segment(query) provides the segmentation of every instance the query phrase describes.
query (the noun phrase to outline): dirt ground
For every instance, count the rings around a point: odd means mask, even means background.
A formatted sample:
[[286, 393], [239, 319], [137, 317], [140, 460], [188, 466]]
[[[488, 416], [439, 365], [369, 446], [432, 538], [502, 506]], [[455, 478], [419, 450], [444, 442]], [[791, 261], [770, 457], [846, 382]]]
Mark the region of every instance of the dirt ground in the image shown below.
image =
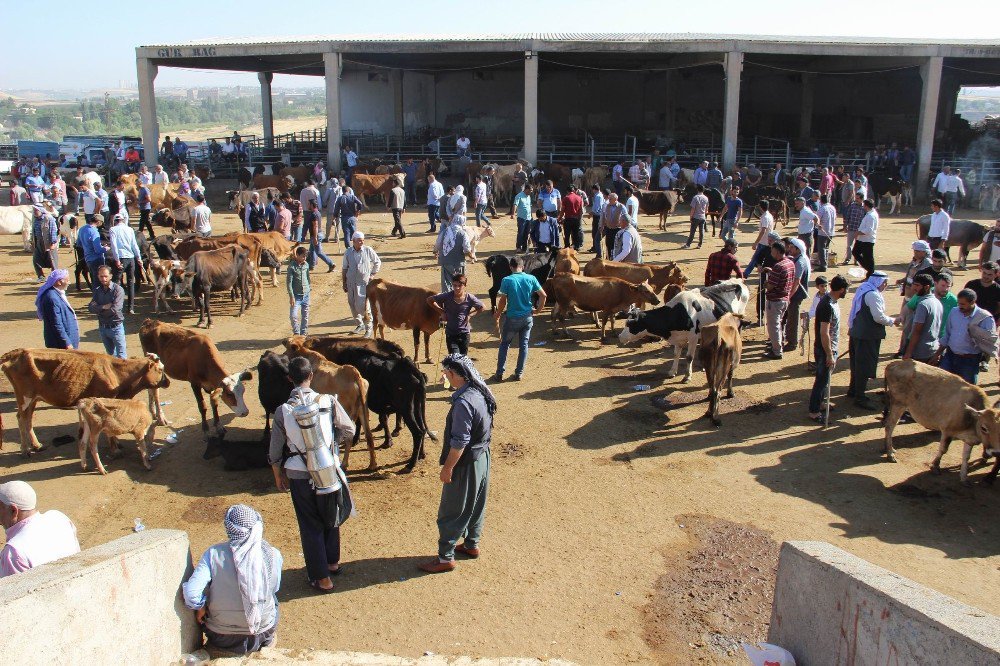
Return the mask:
[[[412, 475], [352, 473], [352, 488], [361, 515], [343, 526], [344, 575], [336, 579], [337, 594], [319, 597], [309, 591], [290, 499], [275, 491], [270, 471], [224, 472], [221, 460], [203, 461], [204, 446], [190, 389], [175, 382], [164, 394], [168, 415], [180, 429], [178, 444], [166, 446], [151, 472], [143, 470], [134, 448], [111, 463], [108, 477], [80, 471], [73, 444], [21, 460], [11, 395], [0, 395], [6, 425], [1, 476], [33, 482], [43, 508], [58, 508], [73, 517], [85, 548], [128, 534], [137, 516], [149, 527], [187, 530], [195, 557], [224, 536], [220, 518], [231, 503], [248, 502], [265, 516], [266, 538], [285, 554], [280, 646], [382, 652], [414, 657], [423, 653], [563, 658], [582, 663], [742, 663], [734, 649], [740, 638], [765, 639], [778, 543], [785, 540], [823, 540], [989, 612], [1000, 613], [998, 538], [994, 512], [1000, 489], [958, 485], [959, 444], [946, 455], [943, 475], [930, 476], [934, 435], [913, 424], [897, 430], [898, 465], [880, 458], [883, 431], [874, 414], [858, 411], [844, 397], [848, 370], [841, 364], [834, 378], [834, 420], [825, 430], [805, 419], [810, 377], [798, 352], [779, 362], [763, 360], [763, 329], [748, 330], [734, 400], [725, 402], [721, 428], [704, 419], [704, 374], [698, 371], [689, 385], [666, 377], [665, 353], [658, 343], [631, 350], [601, 344], [596, 330], [579, 317], [571, 327], [577, 341], [552, 340], [547, 315], [535, 324], [525, 380], [494, 387], [500, 405], [493, 435], [494, 464], [482, 556], [443, 576], [421, 575], [415, 565], [435, 552], [439, 484], [436, 444]], [[284, 289], [267, 288], [264, 305], [237, 319], [231, 306], [220, 302], [212, 334], [230, 371], [254, 367], [264, 349], [274, 349], [289, 331]], [[409, 284], [436, 287], [439, 276], [422, 207], [406, 215], [407, 239], [388, 238], [392, 218], [377, 205], [360, 224], [384, 262], [382, 276]], [[0, 238], [1, 350], [41, 344], [30, 261], [14, 236]], [[641, 218], [647, 261], [680, 260], [694, 285], [702, 281], [705, 259], [720, 243], [709, 238], [701, 250], [680, 250], [688, 223], [678, 216], [660, 233], [652, 216]], [[351, 328], [338, 274], [315, 273], [312, 333], [343, 333]], [[907, 262], [916, 211], [882, 219], [877, 260], [896, 279]], [[257, 439], [263, 426], [255, 379], [248, 386], [249, 417], [223, 416], [232, 440]], [[485, 376], [495, 370], [497, 343], [488, 314], [476, 319], [471, 352]], [[42, 408], [35, 419], [40, 440], [75, 432], [74, 413]], [[216, 232], [232, 231], [238, 223], [222, 202], [223, 181], [209, 184]], [[70, 290], [69, 298], [80, 314], [85, 349], [102, 350], [83, 295]], [[432, 382], [427, 411], [432, 430], [443, 431], [448, 392]], [[514, 224], [503, 217], [496, 238], [483, 240], [479, 259], [513, 246]], [[400, 436], [394, 449], [377, 451], [383, 471], [397, 472], [409, 454], [409, 438]], [[152, 307], [148, 289], [138, 297], [137, 315], [127, 320], [129, 352], [139, 354], [136, 330]], [[484, 299], [490, 283], [481, 265], [469, 266], [471, 288]], [[196, 321], [186, 306], [165, 320], [191, 325]], [[664, 393], [675, 407], [667, 415], [650, 401]], [[992, 397], [997, 393], [995, 365], [982, 379]], [[899, 342], [892, 330], [882, 349], [885, 361]], [[392, 331], [389, 338], [410, 348], [410, 332]], [[960, 285], [977, 276], [971, 271], [957, 271]], [[752, 241], [752, 225], [743, 225], [739, 237]], [[437, 334], [431, 341], [431, 357], [440, 354]], [[890, 311], [896, 312], [900, 298], [888, 295]], [[366, 454], [357, 452], [352, 464], [360, 468]], [[985, 472], [976, 465], [971, 477], [976, 482]], [[843, 236], [833, 246], [843, 258]], [[423, 366], [434, 381], [436, 368]]]

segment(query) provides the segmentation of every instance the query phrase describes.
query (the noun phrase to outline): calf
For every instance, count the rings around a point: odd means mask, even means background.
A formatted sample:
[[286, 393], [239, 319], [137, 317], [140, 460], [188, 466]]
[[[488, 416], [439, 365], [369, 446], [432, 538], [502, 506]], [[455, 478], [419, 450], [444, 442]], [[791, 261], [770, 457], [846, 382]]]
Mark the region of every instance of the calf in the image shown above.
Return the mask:
[[495, 232], [492, 226], [488, 226], [484, 228], [479, 227], [465, 226], [464, 229], [469, 239], [471, 249], [470, 256], [472, 262], [475, 263], [478, 261], [476, 254], [477, 247], [483, 238], [490, 238], [495, 237]]
[[154, 302], [154, 314], [159, 312], [160, 301], [162, 300], [166, 312], [172, 312], [167, 299], [167, 290], [172, 284], [177, 285], [182, 284], [184, 269], [182, 263], [177, 260], [162, 260], [150, 257], [150, 265], [151, 279], [154, 290], [153, 298]]
[[1000, 442], [996, 433], [990, 435], [989, 424], [997, 421], [996, 407], [987, 410], [987, 395], [980, 387], [970, 384], [958, 376], [936, 367], [910, 360], [896, 360], [887, 365], [885, 371], [886, 393], [888, 403], [885, 415], [885, 452], [889, 461], [897, 462], [892, 442], [892, 433], [903, 413], [908, 411], [916, 422], [930, 430], [941, 431], [938, 452], [932, 462], [932, 472], [939, 475], [941, 460], [953, 439], [958, 438], [964, 442], [960, 474], [960, 481], [967, 486], [968, 464], [972, 448], [979, 443], [983, 443], [983, 461], [990, 454], [1000, 453]]
[[208, 437], [205, 451], [202, 457], [205, 461], [221, 456], [224, 460], [224, 471], [244, 471], [250, 469], [265, 468], [271, 466], [268, 459], [269, 447], [269, 442], [267, 438], [263, 441], [226, 441], [223, 435], [213, 434]]
[[583, 267], [583, 275], [590, 277], [616, 277], [631, 283], [636, 284], [644, 281], [648, 282], [655, 292], [659, 293], [669, 285], [679, 285], [682, 289], [688, 280], [675, 262], [669, 261], [662, 265], [646, 264], [635, 264], [623, 262], [616, 262], [594, 257]]
[[247, 250], [234, 244], [214, 250], [195, 252], [189, 259], [184, 273], [185, 285], [192, 296], [193, 308], [199, 312], [199, 318], [196, 326], [200, 327], [207, 321], [207, 328], [212, 328], [212, 320], [210, 302], [212, 290], [229, 291], [235, 287], [240, 295], [238, 317], [242, 316], [248, 304], [250, 274]]
[[570, 308], [574, 306], [583, 311], [600, 313], [601, 338], [604, 339], [607, 325], [610, 320], [612, 333], [615, 333], [614, 319], [617, 312], [627, 309], [631, 305], [638, 305], [646, 303], [657, 305], [660, 301], [648, 283], [633, 284], [617, 278], [594, 278], [570, 274], [560, 274], [551, 279], [549, 283], [555, 301], [552, 312], [552, 321], [559, 319], [562, 323], [562, 330], [565, 337], [570, 337], [565, 322]]
[[732, 381], [734, 373], [741, 360], [742, 342], [740, 329], [741, 319], [731, 313], [726, 313], [718, 322], [704, 326], [701, 330], [701, 345], [698, 356], [706, 373], [709, 391], [709, 407], [705, 416], [716, 426], [721, 425], [718, 410], [720, 393], [725, 386], [727, 399], [733, 397]]
[[387, 325], [392, 329], [410, 328], [413, 334], [415, 362], [419, 352], [419, 338], [421, 331], [424, 337], [425, 363], [431, 363], [429, 352], [429, 339], [432, 334], [440, 329], [441, 313], [427, 304], [427, 300], [435, 295], [436, 291], [426, 288], [401, 285], [382, 278], [374, 278], [367, 284], [367, 299], [373, 314], [374, 324], [377, 333], [384, 340], [384, 330]]
[[98, 453], [98, 442], [102, 432], [107, 436], [113, 454], [118, 452], [119, 448], [117, 438], [124, 434], [131, 434], [136, 440], [143, 464], [147, 470], [151, 469], [148, 447], [154, 439], [156, 424], [148, 405], [136, 399], [84, 398], [77, 405], [80, 429], [78, 446], [82, 470], [87, 471], [87, 451], [89, 451], [99, 472], [103, 475], [108, 474]]
[[649, 337], [663, 338], [674, 347], [674, 363], [667, 377], [676, 377], [682, 349], [688, 350], [683, 382], [689, 382], [692, 370], [691, 365], [695, 354], [701, 328], [717, 321], [728, 311], [740, 316], [744, 313], [749, 299], [749, 290], [741, 279], [734, 278], [700, 290], [689, 290], [679, 293], [662, 307], [646, 312], [631, 314], [619, 336], [619, 344], [624, 346]]

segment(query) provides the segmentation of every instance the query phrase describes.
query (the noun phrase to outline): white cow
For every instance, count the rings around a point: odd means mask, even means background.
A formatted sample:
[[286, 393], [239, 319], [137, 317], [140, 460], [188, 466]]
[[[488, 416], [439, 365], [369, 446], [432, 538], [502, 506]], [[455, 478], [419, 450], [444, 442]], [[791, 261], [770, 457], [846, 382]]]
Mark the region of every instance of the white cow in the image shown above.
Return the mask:
[[26, 252], [31, 252], [31, 234], [33, 215], [33, 207], [30, 205], [21, 205], [17, 206], [10, 206], [0, 207], [0, 233], [7, 235], [20, 234], [23, 242], [23, 247]]
[[674, 361], [668, 377], [676, 376], [682, 351], [686, 349], [687, 355], [683, 382], [688, 382], [691, 376], [693, 360], [700, 337], [701, 327], [715, 322], [728, 311], [738, 316], [744, 315], [749, 298], [749, 290], [742, 279], [732, 278], [711, 287], [683, 291], [664, 305], [646, 312], [632, 312], [619, 335], [619, 344], [623, 346], [645, 338], [663, 338], [674, 347]]

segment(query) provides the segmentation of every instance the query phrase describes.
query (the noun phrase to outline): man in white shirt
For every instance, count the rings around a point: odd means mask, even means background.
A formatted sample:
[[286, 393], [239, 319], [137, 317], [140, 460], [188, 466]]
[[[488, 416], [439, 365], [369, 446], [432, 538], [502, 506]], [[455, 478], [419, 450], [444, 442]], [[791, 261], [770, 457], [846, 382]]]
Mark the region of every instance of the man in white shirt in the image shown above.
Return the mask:
[[625, 204], [630, 220], [630, 224], [634, 227], [638, 227], [639, 204], [639, 200], [635, 195], [631, 187], [626, 186], [624, 190], [625, 194], [627, 197]]
[[478, 174], [475, 178], [474, 197], [476, 227], [481, 226], [481, 220], [487, 227], [491, 226], [490, 221], [486, 215], [486, 210], [488, 203], [487, 188], [482, 176]]
[[193, 228], [194, 232], [200, 236], [205, 237], [210, 237], [212, 232], [211, 219], [211, 210], [205, 202], [204, 196], [199, 193], [194, 197], [198, 204], [192, 211]]
[[88, 184], [83, 184], [80, 195], [83, 205], [83, 210], [86, 222], [89, 222], [95, 214], [100, 213], [102, 202], [100, 198]]
[[866, 278], [871, 276], [875, 272], [874, 249], [877, 238], [877, 230], [879, 222], [879, 217], [873, 200], [867, 198], [863, 203], [865, 214], [858, 230], [852, 253], [854, 257], [866, 271]]
[[658, 176], [658, 185], [661, 190], [667, 190], [673, 188], [673, 176], [669, 163], [664, 163], [664, 165], [660, 168]]
[[427, 205], [428, 219], [430, 226], [429, 233], [436, 233], [436, 225], [439, 218], [439, 211], [442, 197], [444, 197], [445, 192], [442, 184], [438, 182], [434, 173], [427, 174], [428, 189], [427, 196]]
[[169, 182], [169, 176], [161, 165], [157, 164], [154, 168], [154, 171], [152, 177], [152, 184], [160, 184], [166, 186]]
[[951, 170], [950, 166], [943, 166], [942, 171], [937, 174], [932, 184], [932, 189], [937, 191], [943, 196], [946, 191], [947, 181], [951, 174]]
[[929, 230], [928, 233], [928, 241], [932, 250], [937, 249], [948, 239], [951, 219], [950, 215], [945, 211], [943, 202], [939, 199], [935, 199], [931, 201], [932, 210]]
[[471, 142], [469, 138], [463, 134], [460, 134], [456, 141], [456, 155], [459, 157], [471, 157], [471, 149], [470, 151]]
[[349, 145], [344, 147], [344, 155], [346, 167], [346, 176], [347, 184], [350, 185], [354, 169], [357, 165], [358, 160], [358, 156]]
[[805, 198], [801, 197], [797, 197], [794, 201], [794, 206], [796, 211], [799, 215], [799, 219], [797, 231], [798, 237], [805, 245], [806, 249], [805, 254], [807, 258], [811, 255], [814, 229], [819, 221], [819, 216], [814, 211], [807, 206]]
[[235, 155], [236, 147], [232, 142], [230, 137], [226, 137], [225, 142], [221, 147], [221, 153], [224, 160], [231, 161], [235, 159]]
[[67, 516], [54, 509], [40, 514], [36, 509], [37, 501], [36, 492], [24, 481], [11, 481], [0, 485], [0, 522], [6, 533], [6, 544], [0, 552], [0, 577], [6, 577], [81, 552], [75, 526]]
[[143, 163], [140, 167], [138, 175], [138, 180], [142, 183], [148, 186], [148, 185], [152, 184], [152, 174], [148, 171], [148, 167]]
[[957, 167], [948, 179], [948, 190], [955, 192], [945, 207], [949, 215], [954, 215], [958, 200], [966, 198], [964, 183], [961, 177], [961, 169]]
[[835, 206], [829, 202], [830, 195], [824, 194], [820, 195], [820, 203], [818, 213], [819, 222], [816, 231], [817, 252], [819, 255], [819, 265], [816, 272], [826, 272], [828, 264], [829, 248], [834, 233], [837, 214]]

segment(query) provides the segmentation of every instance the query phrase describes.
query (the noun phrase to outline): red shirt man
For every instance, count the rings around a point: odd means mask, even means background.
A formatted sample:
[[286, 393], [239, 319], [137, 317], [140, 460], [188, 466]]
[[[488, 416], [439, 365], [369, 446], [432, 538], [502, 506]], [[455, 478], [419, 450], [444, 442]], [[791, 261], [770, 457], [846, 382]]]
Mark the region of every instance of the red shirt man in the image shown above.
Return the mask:
[[711, 254], [708, 258], [705, 274], [705, 286], [712, 286], [730, 278], [735, 273], [735, 277], [742, 277], [742, 271], [736, 255], [737, 247], [735, 241], [726, 240], [723, 249]]
[[567, 194], [563, 197], [562, 204], [562, 214], [564, 218], [578, 219], [582, 218], [583, 206], [582, 198], [576, 192], [572, 187]]

